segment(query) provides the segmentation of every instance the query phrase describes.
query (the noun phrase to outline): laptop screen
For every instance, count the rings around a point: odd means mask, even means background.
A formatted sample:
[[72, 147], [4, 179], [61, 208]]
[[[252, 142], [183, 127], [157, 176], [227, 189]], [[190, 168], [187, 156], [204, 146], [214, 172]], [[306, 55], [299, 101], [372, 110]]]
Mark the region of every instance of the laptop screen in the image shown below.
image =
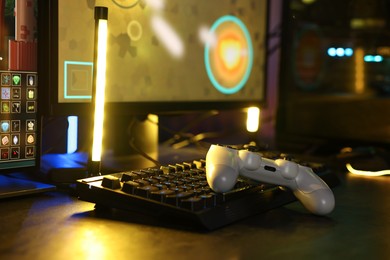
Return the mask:
[[0, 105], [0, 170], [11, 169], [15, 169], [36, 166], [37, 156], [37, 141], [38, 127], [37, 114], [38, 86], [37, 63], [37, 0], [27, 0], [25, 1], [1, 1], [0, 12], [0, 81], [1, 88]]
[[[0, 169], [7, 169], [36, 166], [37, 150], [36, 146], [37, 142], [37, 132], [38, 128], [37, 115], [37, 97], [38, 93], [37, 74], [33, 66], [30, 71], [19, 71], [17, 66], [11, 67], [10, 70], [1, 70], [1, 103], [0, 126], [0, 148], [1, 153], [0, 164]], [[11, 45], [10, 51], [11, 55], [17, 56], [18, 48]], [[36, 50], [31, 50], [31, 56], [36, 56]], [[11, 57], [16, 59], [19, 57]]]

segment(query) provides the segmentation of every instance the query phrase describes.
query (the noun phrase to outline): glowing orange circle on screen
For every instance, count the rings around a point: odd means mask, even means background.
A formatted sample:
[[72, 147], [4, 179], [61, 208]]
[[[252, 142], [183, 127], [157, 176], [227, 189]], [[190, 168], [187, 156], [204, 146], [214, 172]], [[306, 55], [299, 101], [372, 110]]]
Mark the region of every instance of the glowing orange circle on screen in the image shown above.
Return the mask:
[[205, 51], [205, 64], [208, 75], [213, 85], [221, 92], [227, 94], [233, 94], [240, 90], [245, 84], [249, 77], [252, 68], [253, 60], [253, 49], [249, 33], [241, 20], [233, 16], [223, 16], [215, 23], [211, 29], [211, 31], [215, 38], [215, 44], [207, 44]]

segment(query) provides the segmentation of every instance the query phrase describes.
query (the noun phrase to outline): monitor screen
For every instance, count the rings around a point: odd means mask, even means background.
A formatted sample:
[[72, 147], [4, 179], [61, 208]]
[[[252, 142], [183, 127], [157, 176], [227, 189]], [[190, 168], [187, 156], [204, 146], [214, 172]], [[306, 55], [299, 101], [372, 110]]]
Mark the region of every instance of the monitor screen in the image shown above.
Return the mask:
[[42, 18], [41, 29], [48, 33], [41, 47], [42, 57], [47, 57], [41, 65], [46, 77], [40, 81], [47, 87], [44, 94], [48, 103], [44, 112], [50, 114], [82, 114], [90, 102], [92, 93], [94, 33], [94, 6], [108, 6], [108, 26], [109, 30], [107, 55], [106, 108], [109, 113], [157, 113], [178, 111], [234, 108], [261, 105], [265, 100], [266, 42], [268, 5], [266, 0], [215, 1], [181, 0], [134, 0], [124, 1], [55, 0], [43, 4], [42, 8], [49, 15]]
[[0, 83], [1, 87], [0, 108], [0, 170], [2, 173], [17, 170], [34, 168], [38, 164], [39, 150], [39, 145], [38, 137], [39, 133], [38, 100], [39, 89], [37, 69], [37, 1], [29, 0], [24, 1], [0, 1]]
[[390, 69], [390, 1], [356, 1], [320, 0], [307, 2], [294, 0], [284, 1], [282, 52], [280, 83], [281, 81], [280, 94], [278, 128], [280, 143], [305, 147], [326, 146], [342, 147], [346, 145], [369, 144], [390, 144], [390, 118], [387, 113], [390, 109], [389, 73]]

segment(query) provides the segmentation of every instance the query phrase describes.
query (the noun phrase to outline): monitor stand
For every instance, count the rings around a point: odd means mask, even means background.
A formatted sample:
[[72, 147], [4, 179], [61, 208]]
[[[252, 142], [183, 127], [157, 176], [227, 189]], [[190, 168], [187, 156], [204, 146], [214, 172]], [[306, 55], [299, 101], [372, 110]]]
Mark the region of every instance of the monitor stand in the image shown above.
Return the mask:
[[[118, 171], [133, 168], [145, 168], [154, 165], [153, 161], [158, 159], [159, 138], [158, 123], [158, 116], [154, 115], [141, 115], [137, 116], [117, 116], [112, 120], [108, 119], [108, 125], [105, 129], [106, 132], [103, 145], [105, 151], [102, 160], [102, 169]], [[133, 164], [139, 164], [136, 166]]]
[[68, 154], [64, 153], [53, 153], [45, 154], [41, 156], [41, 168], [40, 170], [42, 174], [44, 179], [48, 180], [51, 183], [59, 184], [68, 183], [72, 183], [76, 181], [74, 180], [85, 178], [87, 177], [87, 168], [88, 154], [84, 152], [77, 152]]
[[55, 186], [47, 184], [29, 180], [18, 178], [17, 176], [13, 177], [11, 173], [10, 175], [0, 175], [0, 199], [8, 198], [39, 193], [55, 190], [56, 188]]

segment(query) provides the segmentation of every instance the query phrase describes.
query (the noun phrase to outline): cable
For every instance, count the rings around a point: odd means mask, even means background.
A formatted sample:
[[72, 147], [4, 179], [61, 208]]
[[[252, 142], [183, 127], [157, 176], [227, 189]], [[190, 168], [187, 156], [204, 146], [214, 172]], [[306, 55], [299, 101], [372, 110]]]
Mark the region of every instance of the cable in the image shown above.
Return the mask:
[[210, 111], [206, 111], [206, 112], [201, 114], [191, 121], [191, 123], [187, 124], [181, 129], [178, 131], [174, 131], [157, 123], [158, 126], [165, 131], [166, 131], [172, 135], [172, 138], [171, 138], [167, 140], [162, 144], [168, 145], [172, 145], [182, 140], [179, 139], [190, 139], [194, 137], [194, 134], [190, 133], [189, 134], [189, 130], [200, 123], [206, 119], [207, 119], [219, 114], [219, 112], [215, 110], [211, 110]]
[[135, 144], [135, 139], [132, 133], [133, 133], [133, 129], [136, 122], [140, 122], [140, 121], [137, 117], [133, 117], [128, 126], [127, 131], [129, 138], [129, 142], [128, 142], [130, 147], [142, 156], [148, 160], [152, 162], [157, 166], [161, 166], [161, 163], [150, 156], [144, 151]]

